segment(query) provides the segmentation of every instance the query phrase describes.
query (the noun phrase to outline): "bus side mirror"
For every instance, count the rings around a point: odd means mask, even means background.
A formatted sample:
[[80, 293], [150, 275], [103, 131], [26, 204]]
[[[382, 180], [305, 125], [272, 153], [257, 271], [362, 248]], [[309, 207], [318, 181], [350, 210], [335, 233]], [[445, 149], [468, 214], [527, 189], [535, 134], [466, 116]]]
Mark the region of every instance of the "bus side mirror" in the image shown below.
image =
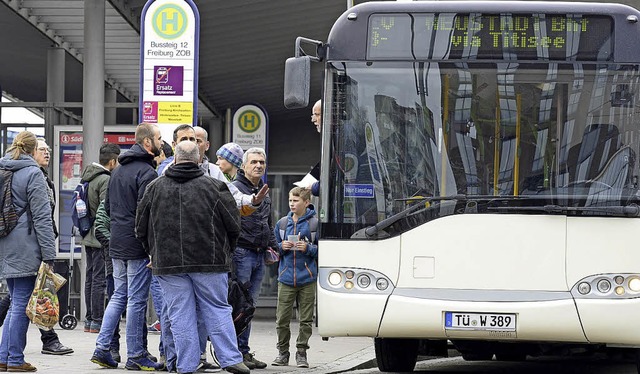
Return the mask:
[[285, 63], [284, 90], [284, 106], [288, 109], [295, 109], [307, 107], [309, 103], [310, 85], [310, 68], [311, 56], [302, 56], [296, 57], [288, 58]]

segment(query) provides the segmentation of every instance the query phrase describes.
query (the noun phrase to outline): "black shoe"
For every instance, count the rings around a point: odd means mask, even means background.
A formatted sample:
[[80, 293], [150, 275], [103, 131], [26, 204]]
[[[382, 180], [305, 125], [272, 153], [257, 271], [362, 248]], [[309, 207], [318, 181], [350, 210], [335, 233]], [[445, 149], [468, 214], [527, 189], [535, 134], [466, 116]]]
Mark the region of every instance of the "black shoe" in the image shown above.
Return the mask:
[[263, 369], [267, 367], [267, 364], [255, 358], [254, 354], [250, 353], [247, 353], [243, 354], [243, 361], [244, 365], [248, 367], [250, 369]]
[[224, 368], [226, 371], [231, 373], [238, 374], [250, 374], [250, 369], [243, 363], [239, 363], [237, 364]]
[[69, 354], [74, 352], [74, 350], [61, 344], [58, 340], [49, 344], [43, 346], [41, 353], [43, 354], [58, 355], [62, 355]]

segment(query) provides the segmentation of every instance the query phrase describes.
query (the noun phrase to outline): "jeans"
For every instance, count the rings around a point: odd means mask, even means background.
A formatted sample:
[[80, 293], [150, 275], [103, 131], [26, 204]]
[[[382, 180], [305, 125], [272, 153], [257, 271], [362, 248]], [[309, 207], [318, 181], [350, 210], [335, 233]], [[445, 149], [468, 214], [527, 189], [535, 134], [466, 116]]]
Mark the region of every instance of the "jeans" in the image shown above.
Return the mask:
[[147, 300], [149, 295], [149, 287], [151, 279], [151, 270], [147, 266], [149, 259], [125, 260], [113, 259], [113, 273], [115, 290], [106, 309], [101, 329], [96, 341], [96, 348], [109, 351], [111, 341], [115, 330], [119, 323], [120, 317], [126, 308], [127, 313], [126, 330], [127, 354], [128, 358], [137, 358], [145, 354], [144, 342], [146, 333], [145, 313]]
[[[249, 291], [252, 297], [254, 306], [256, 305], [260, 290], [263, 277], [265, 272], [264, 257], [264, 253], [237, 247], [233, 254], [233, 261], [235, 269], [235, 274], [237, 278], [241, 283], [250, 282], [250, 287]], [[251, 323], [242, 334], [238, 336], [238, 348], [242, 354], [248, 353], [250, 349], [249, 344], [249, 340], [251, 328]]]
[[305, 350], [309, 348], [308, 341], [312, 334], [312, 327], [315, 301], [316, 287], [316, 283], [315, 282], [299, 287], [292, 287], [278, 282], [278, 292], [276, 316], [277, 348], [280, 353], [289, 351], [289, 344], [291, 335], [290, 324], [293, 312], [293, 305], [295, 300], [298, 299], [299, 321], [299, 331], [296, 343], [296, 348]]
[[[110, 348], [113, 351], [119, 351], [120, 347], [119, 341], [120, 339], [120, 333], [119, 322], [115, 330], [111, 341]], [[114, 292], [114, 281], [113, 276], [114, 275], [110, 274], [106, 276], [106, 283], [107, 301], [110, 300]], [[108, 259], [109, 262], [112, 262], [112, 259]], [[105, 265], [106, 267], [106, 262]]]
[[[161, 318], [164, 301], [162, 290], [158, 282], [157, 277], [152, 275], [150, 286], [150, 291], [152, 299], [155, 312], [159, 321]], [[159, 348], [159, 352], [161, 356], [165, 355], [163, 343], [163, 339], [160, 339]]]
[[85, 287], [85, 298], [86, 314], [84, 319], [101, 325], [104, 313], [105, 285], [105, 262], [102, 248], [85, 247], [86, 261], [86, 267], [85, 272], [86, 276]]
[[25, 364], [24, 355], [24, 351], [26, 344], [28, 326], [30, 321], [25, 312], [26, 307], [34, 287], [36, 276], [28, 276], [30, 277], [10, 278], [6, 280], [8, 287], [11, 300], [11, 304], [4, 323], [2, 337], [0, 341], [0, 363], [4, 363], [10, 366], [19, 366]]
[[199, 341], [193, 338], [198, 332], [197, 322], [198, 318], [197, 305], [205, 323], [207, 333], [210, 338], [220, 364], [224, 368], [237, 364], [243, 361], [242, 357], [236, 344], [235, 330], [231, 315], [231, 306], [227, 303], [228, 291], [228, 275], [224, 273], [188, 273], [172, 275], [160, 275], [158, 279], [164, 293], [167, 314], [171, 324], [170, 329], [174, 339], [177, 356], [177, 372], [193, 372], [198, 367], [201, 351]]

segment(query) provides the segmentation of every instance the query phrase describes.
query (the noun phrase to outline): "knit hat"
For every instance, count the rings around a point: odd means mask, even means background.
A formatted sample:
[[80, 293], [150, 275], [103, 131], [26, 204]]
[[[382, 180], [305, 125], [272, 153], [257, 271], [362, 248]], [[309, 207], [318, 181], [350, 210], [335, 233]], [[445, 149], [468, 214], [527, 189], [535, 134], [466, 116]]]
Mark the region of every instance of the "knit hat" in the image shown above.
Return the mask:
[[222, 145], [224, 146], [220, 147], [216, 153], [216, 155], [223, 158], [235, 166], [241, 168], [242, 164], [242, 160], [244, 152], [242, 148], [237, 144], [232, 142]]

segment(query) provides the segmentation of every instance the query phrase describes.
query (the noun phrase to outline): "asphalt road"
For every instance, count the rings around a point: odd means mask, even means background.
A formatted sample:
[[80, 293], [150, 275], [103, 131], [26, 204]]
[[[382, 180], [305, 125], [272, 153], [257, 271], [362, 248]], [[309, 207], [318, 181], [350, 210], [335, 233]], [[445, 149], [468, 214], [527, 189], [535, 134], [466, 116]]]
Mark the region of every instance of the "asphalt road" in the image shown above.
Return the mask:
[[[531, 358], [524, 362], [477, 361], [473, 362], [464, 361], [460, 356], [450, 358], [441, 358], [424, 360], [417, 363], [414, 373], [447, 374], [465, 374], [469, 373], [480, 374], [504, 374], [508, 373], [527, 374], [638, 374], [635, 363], [628, 361], [611, 361], [595, 359], [560, 358]], [[381, 373], [377, 368], [350, 371], [350, 373], [362, 374]]]

